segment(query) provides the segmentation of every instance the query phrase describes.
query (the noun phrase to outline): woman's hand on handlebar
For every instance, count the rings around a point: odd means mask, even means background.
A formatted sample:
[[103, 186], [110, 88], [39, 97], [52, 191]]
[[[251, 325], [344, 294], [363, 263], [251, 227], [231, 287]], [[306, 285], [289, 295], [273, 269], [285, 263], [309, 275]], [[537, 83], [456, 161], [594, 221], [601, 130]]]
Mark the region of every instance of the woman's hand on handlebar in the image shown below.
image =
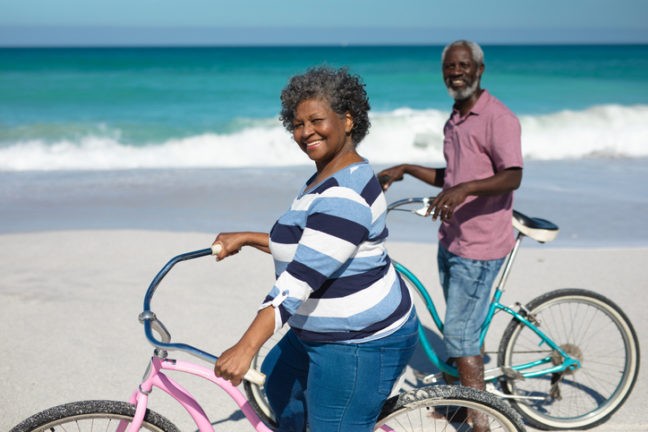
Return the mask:
[[251, 350], [242, 343], [240, 342], [225, 351], [224, 351], [215, 363], [214, 370], [215, 375], [231, 382], [235, 386], [239, 385], [243, 377], [250, 367], [253, 358], [257, 351]]
[[217, 262], [239, 252], [243, 246], [251, 246], [264, 252], [270, 253], [269, 246], [269, 236], [267, 233], [257, 232], [231, 232], [227, 233], [219, 233], [216, 237], [212, 245]]
[[[233, 233], [219, 233], [212, 244], [212, 248], [215, 252], [216, 260], [219, 261], [227, 257], [238, 253], [244, 244], [244, 239], [242, 238], [244, 233], [235, 232]], [[219, 245], [221, 250], [215, 250]]]
[[243, 377], [250, 367], [253, 358], [256, 354], [261, 346], [267, 341], [274, 332], [275, 324], [275, 311], [273, 306], [267, 306], [258, 312], [255, 318], [239, 341], [235, 345], [223, 352], [214, 365], [214, 371], [215, 375], [231, 382], [235, 386], [239, 384]]

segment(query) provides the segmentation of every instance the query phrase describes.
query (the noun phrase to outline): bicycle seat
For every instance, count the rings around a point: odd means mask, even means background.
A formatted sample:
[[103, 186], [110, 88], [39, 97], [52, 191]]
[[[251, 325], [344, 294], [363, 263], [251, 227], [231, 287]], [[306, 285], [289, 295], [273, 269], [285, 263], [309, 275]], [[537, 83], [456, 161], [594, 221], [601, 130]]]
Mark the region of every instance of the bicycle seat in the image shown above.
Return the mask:
[[555, 239], [559, 231], [559, 227], [553, 223], [545, 219], [529, 217], [513, 209], [513, 217], [512, 221], [514, 228], [524, 235], [529, 237], [541, 243], [549, 242]]

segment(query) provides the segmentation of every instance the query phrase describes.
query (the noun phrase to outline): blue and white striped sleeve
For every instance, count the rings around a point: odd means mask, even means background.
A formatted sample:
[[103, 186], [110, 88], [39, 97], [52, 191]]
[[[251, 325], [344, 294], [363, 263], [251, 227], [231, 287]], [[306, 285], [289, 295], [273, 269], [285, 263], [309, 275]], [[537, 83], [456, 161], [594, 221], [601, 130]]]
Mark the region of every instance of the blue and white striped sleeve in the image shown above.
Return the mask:
[[305, 227], [296, 249], [294, 257], [283, 272], [279, 275], [273, 288], [262, 307], [272, 304], [277, 312], [276, 327], [281, 327], [287, 320], [311, 294], [321, 288], [327, 280], [355, 255], [360, 244], [368, 238], [372, 219], [372, 210], [361, 196], [350, 188], [340, 187], [331, 187], [308, 202], [308, 215]]

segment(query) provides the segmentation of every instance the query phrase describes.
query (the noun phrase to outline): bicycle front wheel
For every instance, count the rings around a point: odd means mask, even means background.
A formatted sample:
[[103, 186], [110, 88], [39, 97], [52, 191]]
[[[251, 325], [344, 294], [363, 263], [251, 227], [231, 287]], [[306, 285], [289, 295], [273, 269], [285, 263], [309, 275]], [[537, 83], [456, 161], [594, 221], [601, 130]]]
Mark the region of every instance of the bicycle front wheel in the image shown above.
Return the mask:
[[505, 402], [489, 393], [462, 386], [436, 385], [414, 389], [391, 398], [386, 402], [375, 428], [376, 431], [395, 432], [434, 431], [464, 431], [519, 432], [526, 430], [519, 414]]
[[[13, 428], [10, 432], [63, 432], [67, 431], [84, 432], [97, 431], [108, 432], [125, 430], [125, 425], [130, 424], [135, 413], [135, 406], [125, 402], [98, 400], [69, 403], [51, 408], [34, 415], [28, 418]], [[142, 426], [141, 431], [162, 432], [179, 432], [176, 426], [167, 419], [151, 410], [147, 410]]]
[[[511, 374], [501, 381], [504, 392], [513, 396], [511, 402], [530, 425], [543, 429], [587, 429], [604, 422], [620, 407], [629, 395], [637, 379], [640, 357], [637, 336], [629, 319], [617, 305], [602, 295], [582, 289], [563, 289], [550, 292], [531, 301], [526, 307], [526, 317], [567, 353], [581, 362], [581, 367], [577, 370], [524, 378]], [[550, 348], [528, 327], [513, 318], [505, 331], [500, 344], [498, 356], [498, 365], [507, 369], [524, 364], [529, 365], [547, 358], [551, 359], [550, 367], [562, 364], [562, 356]], [[546, 368], [546, 363], [522, 372], [537, 371]]]

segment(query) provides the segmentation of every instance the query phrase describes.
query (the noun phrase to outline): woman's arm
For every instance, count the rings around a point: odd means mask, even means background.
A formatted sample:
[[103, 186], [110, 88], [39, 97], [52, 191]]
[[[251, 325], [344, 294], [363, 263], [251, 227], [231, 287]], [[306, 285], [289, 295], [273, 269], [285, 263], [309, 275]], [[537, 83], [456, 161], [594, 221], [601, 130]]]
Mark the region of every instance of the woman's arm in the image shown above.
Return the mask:
[[216, 256], [217, 260], [221, 260], [231, 255], [238, 253], [243, 246], [250, 246], [267, 253], [270, 253], [269, 244], [269, 234], [261, 232], [232, 232], [228, 233], [222, 233], [218, 234], [212, 245], [220, 244], [221, 250]]
[[241, 383], [242, 378], [249, 369], [251, 364], [252, 360], [262, 345], [271, 337], [274, 332], [275, 322], [275, 313], [271, 305], [259, 311], [247, 330], [241, 338], [235, 345], [223, 352], [214, 365], [214, 371], [215, 375], [231, 382], [235, 386]]

